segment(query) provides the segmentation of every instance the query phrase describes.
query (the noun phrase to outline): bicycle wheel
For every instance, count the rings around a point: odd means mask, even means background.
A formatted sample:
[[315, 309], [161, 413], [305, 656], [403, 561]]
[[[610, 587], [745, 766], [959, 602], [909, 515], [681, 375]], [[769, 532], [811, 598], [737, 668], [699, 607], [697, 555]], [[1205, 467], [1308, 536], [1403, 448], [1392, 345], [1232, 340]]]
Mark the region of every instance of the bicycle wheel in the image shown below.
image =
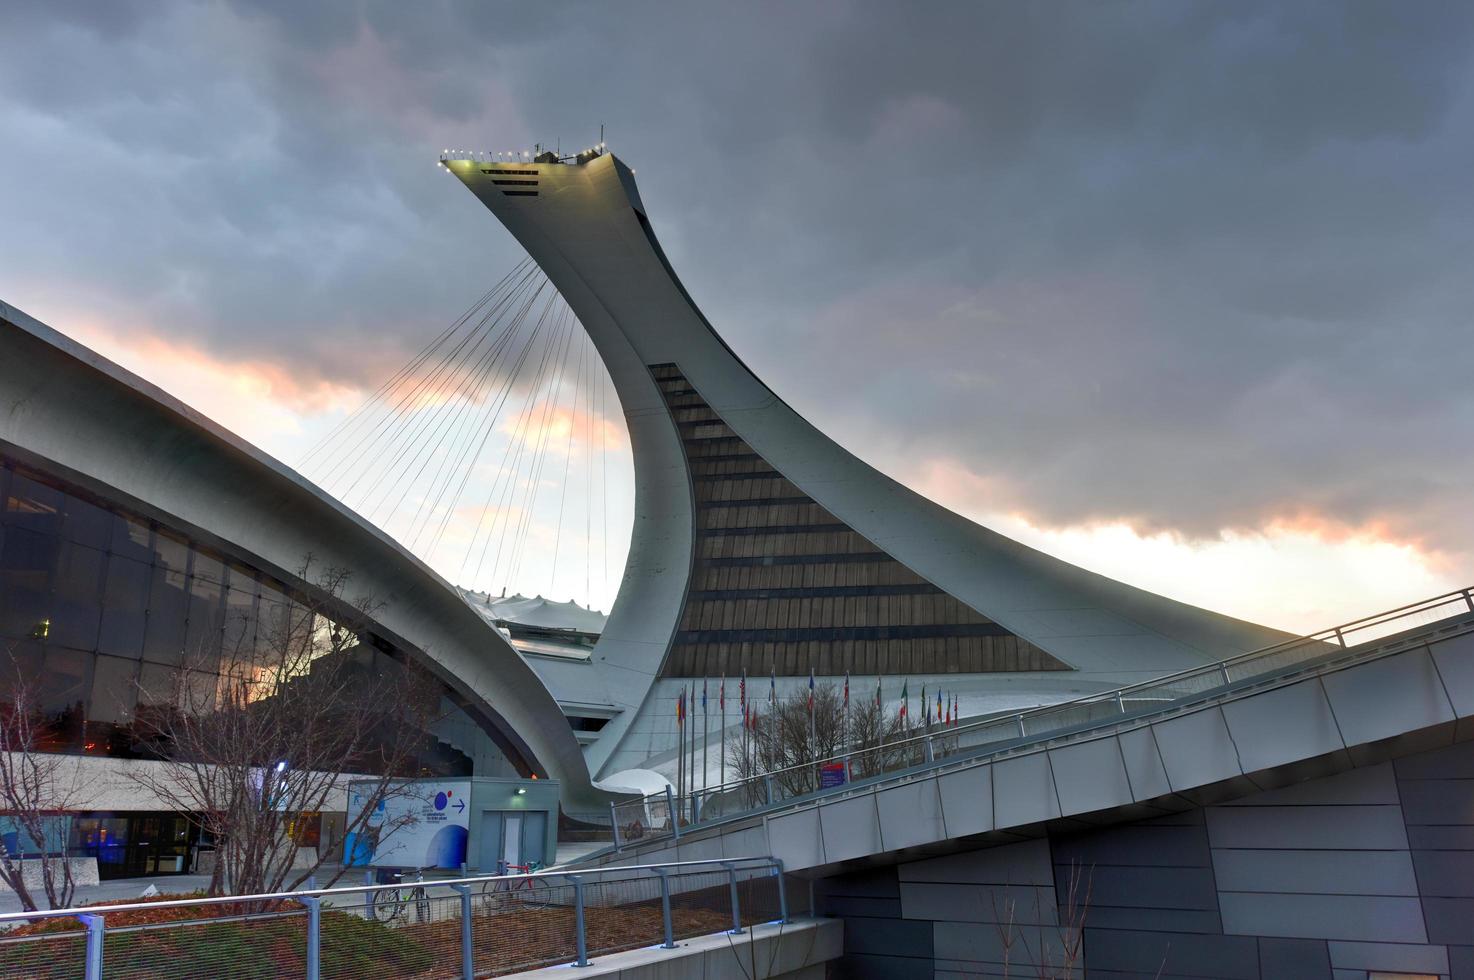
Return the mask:
[[505, 881], [493, 880], [484, 883], [481, 890], [480, 904], [483, 911], [494, 913], [504, 909], [508, 903], [508, 898]]
[[403, 916], [406, 910], [407, 902], [399, 887], [387, 887], [374, 892], [372, 904], [374, 916], [380, 922], [389, 923]]

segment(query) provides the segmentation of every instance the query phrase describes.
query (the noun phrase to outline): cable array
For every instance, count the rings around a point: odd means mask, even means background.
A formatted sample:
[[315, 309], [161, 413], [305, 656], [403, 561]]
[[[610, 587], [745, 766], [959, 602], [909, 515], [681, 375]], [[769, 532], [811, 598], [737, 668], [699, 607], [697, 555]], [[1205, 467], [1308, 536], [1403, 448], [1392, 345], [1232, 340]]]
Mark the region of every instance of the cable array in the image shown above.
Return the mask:
[[[597, 581], [602, 592], [609, 587], [609, 410], [618, 411], [602, 361], [570, 308], [530, 258], [522, 262], [422, 349], [304, 454], [298, 467], [353, 509], [401, 541], [419, 557], [465, 586], [493, 593], [495, 589], [552, 593], [560, 562], [583, 557], [583, 600], [591, 605], [595, 583], [595, 538], [602, 554]], [[540, 566], [547, 565], [546, 587], [540, 579]], [[551, 547], [537, 551], [551, 533]]]

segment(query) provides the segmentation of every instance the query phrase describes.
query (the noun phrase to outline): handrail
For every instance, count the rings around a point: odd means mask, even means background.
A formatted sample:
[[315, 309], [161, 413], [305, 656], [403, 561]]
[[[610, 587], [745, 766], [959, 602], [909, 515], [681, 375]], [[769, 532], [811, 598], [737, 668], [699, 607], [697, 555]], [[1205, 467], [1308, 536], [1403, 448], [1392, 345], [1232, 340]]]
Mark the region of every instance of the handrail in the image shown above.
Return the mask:
[[[376, 892], [393, 885], [377, 884], [256, 894], [182, 899], [143, 903], [130, 903], [4, 913], [0, 913], [0, 926], [12, 922], [27, 922], [47, 918], [73, 918], [79, 914], [98, 915], [135, 911], [327, 897]], [[588, 881], [619, 873], [681, 870], [701, 866], [716, 866], [724, 870], [737, 865], [750, 865], [755, 868], [771, 867], [781, 874], [783, 870], [782, 860], [769, 855], [744, 858], [707, 859], [634, 865], [613, 865], [601, 868], [582, 868], [544, 871], [515, 875], [487, 875], [433, 879], [412, 883], [426, 887], [443, 886], [466, 886], [494, 881], [567, 878], [576, 874]]]
[[[1060, 729], [1045, 729], [1030, 734], [1028, 721], [1053, 715], [1062, 715], [1081, 707], [1115, 702], [1125, 715], [1124, 701], [1133, 700], [1132, 694], [1218, 672], [1228, 684], [1232, 668], [1310, 645], [1325, 645], [1329, 651], [1350, 648], [1347, 636], [1424, 613], [1462, 599], [1469, 612], [1474, 612], [1474, 585], [1377, 613], [1302, 636], [1294, 637], [1225, 659], [1214, 661], [1111, 690], [1002, 715], [995, 715], [962, 725], [925, 731], [876, 746], [844, 752], [712, 786], [683, 798], [710, 800], [726, 792], [757, 786], [771, 786], [773, 780], [789, 775], [812, 772], [825, 765], [845, 764], [874, 753], [893, 754], [911, 749], [921, 750], [938, 738], [949, 739], [1004, 725], [1014, 728], [1022, 740], [1034, 735], [1036, 741], [1051, 737]], [[664, 804], [669, 797], [664, 793], [647, 796], [628, 805]], [[673, 812], [670, 817], [673, 824], [679, 819]], [[747, 811], [761, 808], [751, 805]], [[1102, 724], [1115, 723], [1115, 718]]]

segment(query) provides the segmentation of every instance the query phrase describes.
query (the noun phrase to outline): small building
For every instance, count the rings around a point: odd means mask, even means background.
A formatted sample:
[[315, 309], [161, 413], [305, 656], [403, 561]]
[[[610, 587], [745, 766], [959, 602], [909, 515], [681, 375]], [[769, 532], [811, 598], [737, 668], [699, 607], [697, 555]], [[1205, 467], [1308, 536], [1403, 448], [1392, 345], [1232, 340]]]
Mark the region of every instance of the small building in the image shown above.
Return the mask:
[[[532, 865], [544, 866], [556, 859], [560, 783], [554, 780], [476, 777], [459, 779], [428, 778], [413, 781], [408, 791], [386, 801], [371, 820], [367, 833], [344, 837], [344, 860], [346, 864], [384, 868], [459, 869], [463, 864], [470, 870], [489, 873]], [[377, 786], [377, 783], [350, 783], [350, 810], [356, 811], [363, 803], [354, 801], [355, 786]]]

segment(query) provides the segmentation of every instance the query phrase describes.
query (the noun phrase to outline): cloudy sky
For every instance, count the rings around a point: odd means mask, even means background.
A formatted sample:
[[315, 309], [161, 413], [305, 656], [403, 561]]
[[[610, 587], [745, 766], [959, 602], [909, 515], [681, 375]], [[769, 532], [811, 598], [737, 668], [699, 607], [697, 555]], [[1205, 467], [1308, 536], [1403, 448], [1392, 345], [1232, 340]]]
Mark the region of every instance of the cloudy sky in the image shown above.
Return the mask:
[[[1056, 554], [1158, 591], [1280, 626], [1312, 628], [1474, 581], [1474, 273], [1474, 6], [1463, 3], [442, 3], [10, 2], [0, 6], [0, 297], [126, 364], [290, 462], [520, 260], [514, 241], [433, 163], [442, 147], [587, 146], [604, 123], [611, 148], [638, 168], [643, 196], [672, 261], [725, 339], [788, 401], [869, 462], [956, 509]], [[608, 602], [613, 584], [528, 580], [527, 589]]]

